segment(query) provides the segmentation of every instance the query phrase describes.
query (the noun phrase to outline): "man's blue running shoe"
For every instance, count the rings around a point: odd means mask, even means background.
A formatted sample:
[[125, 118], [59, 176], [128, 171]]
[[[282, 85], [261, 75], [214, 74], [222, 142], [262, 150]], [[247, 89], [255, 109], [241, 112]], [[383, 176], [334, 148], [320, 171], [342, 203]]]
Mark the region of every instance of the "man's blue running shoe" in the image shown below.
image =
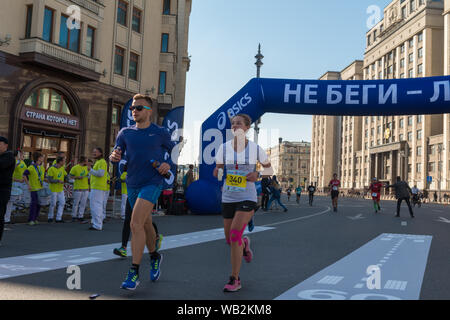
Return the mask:
[[131, 290], [135, 290], [136, 288], [139, 284], [139, 276], [136, 271], [137, 270], [131, 269], [130, 269], [127, 275], [127, 276], [126, 280], [122, 283], [121, 288], [122, 289]]
[[156, 253], [157, 255], [151, 257], [151, 261], [150, 262], [151, 266], [150, 275], [151, 281], [155, 282], [156, 281], [159, 279], [161, 273], [160, 272], [160, 267], [162, 260], [162, 255], [158, 253]]
[[248, 228], [249, 232], [252, 232], [254, 229], [254, 223], [253, 216], [250, 221], [248, 223]]

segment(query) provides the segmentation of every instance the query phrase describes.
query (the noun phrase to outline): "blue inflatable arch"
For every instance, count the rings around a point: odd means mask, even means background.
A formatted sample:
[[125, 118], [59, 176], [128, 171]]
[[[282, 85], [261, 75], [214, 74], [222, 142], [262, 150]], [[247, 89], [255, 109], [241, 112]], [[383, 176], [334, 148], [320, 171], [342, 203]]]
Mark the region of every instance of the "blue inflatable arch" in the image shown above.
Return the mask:
[[450, 76], [406, 79], [351, 81], [329, 80], [299, 80], [255, 78], [250, 81], [202, 124], [200, 147], [200, 179], [192, 184], [186, 192], [186, 198], [192, 212], [198, 214], [215, 214], [220, 213], [221, 193], [220, 189], [221, 185], [212, 174], [215, 165], [211, 160], [214, 156], [215, 148], [226, 141], [226, 130], [230, 128], [230, 118], [240, 113], [248, 114], [254, 120], [259, 119], [263, 114], [268, 113], [341, 116], [377, 116], [435, 114], [450, 113]]

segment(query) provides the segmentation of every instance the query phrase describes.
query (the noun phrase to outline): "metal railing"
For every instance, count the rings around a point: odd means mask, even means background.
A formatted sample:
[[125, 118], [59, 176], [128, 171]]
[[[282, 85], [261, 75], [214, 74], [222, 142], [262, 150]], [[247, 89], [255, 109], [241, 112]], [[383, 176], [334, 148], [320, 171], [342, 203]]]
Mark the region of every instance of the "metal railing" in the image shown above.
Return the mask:
[[20, 49], [20, 53], [27, 53], [34, 52], [46, 55], [71, 64], [75, 65], [100, 73], [100, 63], [99, 61], [75, 52], [69, 50], [58, 45], [53, 44], [38, 38], [34, 38], [28, 39], [21, 40]]

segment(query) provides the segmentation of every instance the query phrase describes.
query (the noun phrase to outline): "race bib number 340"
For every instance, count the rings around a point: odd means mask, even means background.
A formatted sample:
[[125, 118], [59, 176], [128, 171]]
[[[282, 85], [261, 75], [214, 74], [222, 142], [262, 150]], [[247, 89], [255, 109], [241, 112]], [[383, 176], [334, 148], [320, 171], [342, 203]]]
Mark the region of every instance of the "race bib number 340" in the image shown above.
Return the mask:
[[227, 190], [227, 191], [234, 192], [242, 192], [246, 190], [247, 184], [246, 173], [242, 171], [234, 170], [229, 170], [227, 174], [225, 186]]

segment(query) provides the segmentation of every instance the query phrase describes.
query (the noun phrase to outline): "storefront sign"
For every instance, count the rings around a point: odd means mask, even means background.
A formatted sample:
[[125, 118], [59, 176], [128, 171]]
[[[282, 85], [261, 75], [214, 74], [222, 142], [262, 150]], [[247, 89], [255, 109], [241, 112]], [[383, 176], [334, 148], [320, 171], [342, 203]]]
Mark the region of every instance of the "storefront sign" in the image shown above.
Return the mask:
[[21, 119], [24, 120], [43, 124], [48, 125], [54, 127], [61, 127], [79, 130], [79, 120], [77, 117], [56, 113], [46, 111], [32, 108], [28, 108], [24, 107], [21, 113]]

